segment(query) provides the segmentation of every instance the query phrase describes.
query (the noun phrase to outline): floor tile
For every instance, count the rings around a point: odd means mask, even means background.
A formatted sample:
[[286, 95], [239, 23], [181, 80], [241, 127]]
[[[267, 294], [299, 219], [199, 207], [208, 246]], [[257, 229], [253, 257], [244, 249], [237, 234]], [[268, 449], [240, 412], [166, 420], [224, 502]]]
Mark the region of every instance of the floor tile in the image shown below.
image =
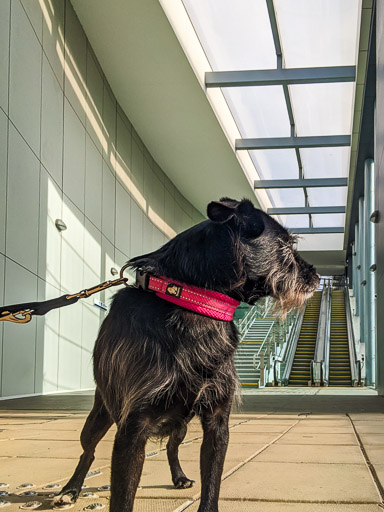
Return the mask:
[[286, 500], [309, 501], [318, 501], [377, 502], [379, 497], [370, 475], [366, 467], [358, 464], [312, 464], [288, 463], [284, 464], [268, 462], [250, 462], [222, 483], [221, 498], [257, 499], [275, 500], [278, 496]]

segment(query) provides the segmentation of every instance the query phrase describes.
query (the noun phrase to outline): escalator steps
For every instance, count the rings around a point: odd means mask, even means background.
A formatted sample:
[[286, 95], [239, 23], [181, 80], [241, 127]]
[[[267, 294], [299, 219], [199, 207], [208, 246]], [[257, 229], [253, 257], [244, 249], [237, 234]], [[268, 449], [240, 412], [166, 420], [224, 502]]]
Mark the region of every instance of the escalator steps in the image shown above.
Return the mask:
[[340, 290], [333, 290], [332, 295], [330, 338], [329, 367], [329, 386], [352, 386], [352, 381], [350, 368], [349, 349], [348, 337], [345, 308], [345, 300], [344, 291]]
[[310, 379], [310, 365], [313, 358], [315, 349], [321, 300], [321, 291], [317, 291], [309, 301], [308, 301], [303, 320], [290, 375], [288, 386], [307, 386]]

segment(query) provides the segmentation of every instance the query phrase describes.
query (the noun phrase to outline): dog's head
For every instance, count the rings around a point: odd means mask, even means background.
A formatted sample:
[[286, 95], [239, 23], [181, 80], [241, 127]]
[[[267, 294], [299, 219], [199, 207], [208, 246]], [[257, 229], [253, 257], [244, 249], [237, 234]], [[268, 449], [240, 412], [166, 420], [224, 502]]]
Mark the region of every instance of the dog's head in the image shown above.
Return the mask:
[[262, 296], [271, 296], [277, 300], [278, 306], [283, 316], [292, 309], [303, 306], [319, 285], [319, 277], [313, 266], [305, 262], [295, 249], [296, 237], [291, 234], [269, 215], [254, 207], [250, 200], [245, 199], [240, 202], [229, 198], [223, 198], [218, 202], [211, 202], [208, 206], [207, 212], [210, 220], [215, 224], [225, 226], [233, 233], [237, 254], [243, 276], [243, 290], [246, 301], [252, 303]]
[[275, 298], [282, 316], [292, 309], [302, 306], [318, 286], [319, 278], [313, 266], [306, 263], [294, 248], [295, 238], [277, 222], [246, 199], [239, 201], [227, 198], [209, 203], [207, 210], [208, 220], [201, 223], [181, 233], [158, 250], [152, 253], [129, 260], [132, 266], [159, 275], [163, 275], [190, 284], [222, 292], [253, 305], [260, 297], [271, 296]]

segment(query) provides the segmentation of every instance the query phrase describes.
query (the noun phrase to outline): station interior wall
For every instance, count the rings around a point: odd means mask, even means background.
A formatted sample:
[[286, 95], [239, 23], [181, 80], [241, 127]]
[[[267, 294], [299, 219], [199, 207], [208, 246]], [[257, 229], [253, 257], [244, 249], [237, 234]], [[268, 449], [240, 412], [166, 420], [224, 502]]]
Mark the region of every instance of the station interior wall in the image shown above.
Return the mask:
[[[69, 0], [1, 0], [0, 6], [0, 158], [0, 302], [6, 304], [49, 299], [68, 292], [73, 293], [112, 278], [111, 268], [119, 269], [129, 258], [156, 249], [179, 232], [203, 220], [203, 216], [181, 194], [154, 160], [116, 100]], [[0, 396], [9, 397], [94, 388], [91, 357], [95, 339], [105, 311], [94, 305], [94, 298], [108, 304], [115, 290], [108, 291], [66, 308], [50, 312], [46, 317], [36, 317], [27, 325], [0, 323]], [[55, 225], [56, 219], [62, 219], [68, 228], [60, 233]]]

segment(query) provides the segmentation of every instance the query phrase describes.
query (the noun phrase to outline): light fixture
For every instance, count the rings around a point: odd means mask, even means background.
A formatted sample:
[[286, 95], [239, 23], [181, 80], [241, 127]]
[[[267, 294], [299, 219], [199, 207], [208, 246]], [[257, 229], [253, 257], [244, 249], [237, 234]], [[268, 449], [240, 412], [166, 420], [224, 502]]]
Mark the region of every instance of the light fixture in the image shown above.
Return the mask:
[[379, 216], [380, 218], [379, 212], [380, 211], [376, 210], [371, 214], [370, 219], [370, 221], [373, 223], [378, 223], [379, 221]]
[[56, 219], [55, 224], [55, 225], [59, 232], [66, 230], [67, 228], [66, 224], [60, 219]]

